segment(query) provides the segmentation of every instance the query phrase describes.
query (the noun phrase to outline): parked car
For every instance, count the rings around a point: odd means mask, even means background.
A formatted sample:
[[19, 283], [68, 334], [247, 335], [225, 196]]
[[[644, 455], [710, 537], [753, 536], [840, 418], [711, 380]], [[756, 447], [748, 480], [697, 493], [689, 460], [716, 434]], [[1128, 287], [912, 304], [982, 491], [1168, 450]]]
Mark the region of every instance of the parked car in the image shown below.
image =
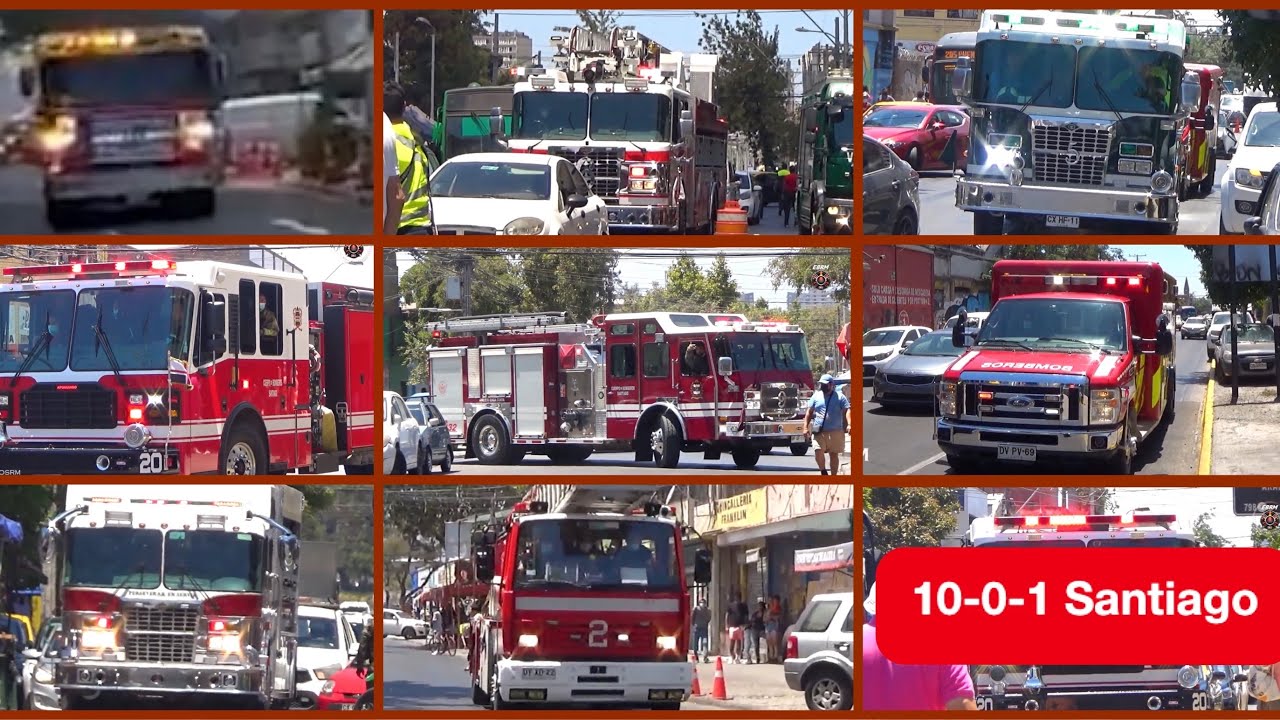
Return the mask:
[[[24, 651], [24, 675], [20, 684], [22, 709], [38, 711], [58, 711], [62, 709], [59, 691], [55, 682], [56, 666], [66, 645], [66, 636], [62, 629], [60, 620], [48, 619], [42, 627], [40, 635], [41, 640], [37, 646]], [[25, 661], [31, 661], [29, 673]]]
[[1180, 332], [1182, 339], [1204, 339], [1208, 331], [1209, 319], [1205, 316], [1197, 316], [1186, 319], [1181, 325]]
[[853, 592], [815, 594], [784, 638], [786, 648], [783, 663], [784, 678], [789, 688], [804, 692], [806, 706], [813, 711], [848, 711], [852, 708], [853, 670]]
[[1206, 335], [1206, 350], [1207, 360], [1212, 361], [1216, 358], [1216, 348], [1224, 328], [1232, 322], [1250, 324], [1256, 322], [1251, 312], [1237, 313], [1233, 320], [1231, 312], [1214, 312], [1210, 321]]
[[[989, 315], [989, 312], [983, 311], [976, 311], [974, 312], [967, 312], [966, 327], [966, 332], [974, 332], [979, 331]], [[958, 319], [958, 314], [950, 316], [940, 329], [949, 331], [953, 328]]]
[[[577, 167], [564, 158], [553, 155], [501, 153], [471, 153], [450, 158], [432, 175], [430, 185], [431, 203], [439, 234], [457, 235], [609, 235], [608, 211], [605, 201], [593, 191]], [[638, 178], [629, 182], [649, 183], [656, 181]]]
[[1268, 173], [1260, 191], [1259, 199], [1254, 210], [1254, 214], [1244, 220], [1243, 227], [1245, 234], [1254, 235], [1280, 235], [1280, 183], [1276, 182], [1277, 173], [1280, 169], [1280, 161]]
[[863, 371], [864, 381], [874, 377], [877, 370], [911, 344], [921, 337], [930, 333], [930, 328], [919, 326], [889, 326], [866, 331], [863, 336], [863, 348], [864, 356]]
[[426, 626], [423, 621], [395, 609], [383, 609], [383, 636], [400, 636], [407, 640], [411, 639], [426, 637]]
[[[882, 104], [863, 117], [864, 134], [878, 140], [917, 171], [946, 170], [964, 166], [969, 137], [969, 118], [964, 108], [956, 106], [893, 102]], [[951, 148], [950, 157], [943, 157], [949, 144]]]
[[296, 691], [295, 705], [306, 710], [315, 707], [326, 682], [349, 665], [358, 652], [359, 639], [340, 610], [331, 606], [300, 604], [298, 608]]
[[1239, 143], [1222, 181], [1220, 208], [1220, 234], [1240, 234], [1245, 232], [1244, 224], [1247, 219], [1259, 215], [1258, 206], [1262, 188], [1273, 168], [1280, 160], [1280, 113], [1275, 102], [1257, 104], [1246, 120], [1239, 138]]
[[1232, 349], [1232, 335], [1236, 337], [1236, 351], [1239, 355], [1238, 364], [1241, 379], [1265, 377], [1269, 378], [1274, 377], [1275, 351], [1275, 336], [1273, 327], [1264, 324], [1252, 323], [1234, 325], [1225, 329], [1216, 348], [1215, 376], [1219, 383], [1229, 382], [1233, 370]]
[[430, 474], [434, 466], [442, 472], [446, 474], [451, 471], [454, 460], [454, 452], [450, 442], [450, 430], [447, 422], [438, 408], [434, 404], [418, 397], [415, 403], [418, 407], [418, 411], [414, 413], [416, 419], [421, 414], [416, 466], [419, 474]]
[[870, 234], [919, 235], [919, 174], [907, 163], [875, 139], [864, 135], [863, 142], [863, 233]]
[[359, 601], [346, 601], [339, 604], [339, 609], [350, 624], [366, 624], [371, 621], [372, 617], [371, 608], [367, 602]]
[[758, 224], [763, 214], [764, 205], [763, 198], [763, 187], [754, 183], [751, 173], [744, 171], [738, 171], [735, 176], [738, 187], [738, 202], [740, 207], [747, 212], [747, 221], [750, 226]]
[[416, 420], [409, 411], [403, 398], [397, 393], [384, 390], [384, 432], [383, 469], [388, 474], [404, 474], [417, 469], [417, 455], [418, 440], [421, 430]]
[[945, 370], [964, 352], [965, 348], [953, 346], [951, 330], [939, 330], [924, 335], [878, 369], [874, 376], [872, 400], [887, 408], [902, 405], [929, 405], [936, 402], [936, 382]]
[[367, 688], [367, 683], [365, 677], [361, 676], [355, 667], [349, 666], [334, 675], [324, 683], [320, 694], [317, 699], [316, 709], [321, 711], [330, 710], [343, 711], [356, 709], [355, 705]]

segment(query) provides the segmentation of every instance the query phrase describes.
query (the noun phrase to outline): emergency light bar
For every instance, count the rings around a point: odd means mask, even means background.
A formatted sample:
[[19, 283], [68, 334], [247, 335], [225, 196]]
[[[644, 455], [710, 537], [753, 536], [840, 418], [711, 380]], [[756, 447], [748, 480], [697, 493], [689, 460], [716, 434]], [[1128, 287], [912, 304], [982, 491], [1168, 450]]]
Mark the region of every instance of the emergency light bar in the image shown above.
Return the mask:
[[1071, 274], [1039, 275], [1005, 274], [1001, 278], [1008, 279], [1021, 279], [1042, 280], [1053, 286], [1076, 285], [1097, 285], [1100, 280], [1110, 287], [1119, 286], [1122, 280], [1130, 287], [1140, 287], [1143, 279], [1139, 276], [1120, 277], [1095, 275]]
[[58, 265], [3, 268], [3, 275], [14, 278], [15, 282], [32, 280], [38, 277], [51, 279], [56, 278], [73, 278], [79, 276], [102, 275], [133, 276], [137, 275], [164, 274], [176, 270], [176, 263], [166, 260], [143, 260], [139, 261], [123, 261], [100, 263], [74, 263]]
[[526, 513], [539, 514], [548, 512], [548, 503], [545, 501], [522, 501], [515, 504], [512, 509], [511, 514], [528, 514]]
[[1010, 516], [993, 518], [994, 526], [998, 528], [1019, 527], [1054, 527], [1100, 525], [1116, 526], [1167, 525], [1176, 522], [1176, 514], [1134, 514], [1129, 516], [1119, 515], [1054, 515], [1032, 516]]

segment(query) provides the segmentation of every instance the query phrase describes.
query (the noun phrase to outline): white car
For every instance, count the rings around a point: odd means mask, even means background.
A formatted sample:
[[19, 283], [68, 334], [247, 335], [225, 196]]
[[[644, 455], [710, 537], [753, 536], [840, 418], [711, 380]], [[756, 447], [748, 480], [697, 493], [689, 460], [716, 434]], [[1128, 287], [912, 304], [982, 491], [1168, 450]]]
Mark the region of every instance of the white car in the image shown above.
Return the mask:
[[864, 382], [874, 377], [877, 370], [900, 353], [910, 344], [932, 331], [926, 326], [889, 326], [869, 330], [863, 334], [863, 345], [864, 359], [863, 368]]
[[407, 640], [426, 637], [427, 631], [426, 624], [421, 620], [394, 609], [383, 609], [383, 623], [382, 636], [398, 636]]
[[[989, 315], [989, 312], [979, 311], [967, 312], [966, 325], [966, 331], [979, 331]], [[958, 315], [954, 315], [948, 318], [941, 329], [950, 330], [954, 327], [958, 319]]]
[[417, 448], [421, 429], [416, 420], [410, 412], [403, 398], [397, 393], [384, 390], [384, 472], [388, 474], [404, 474], [417, 470]]
[[297, 654], [297, 693], [296, 704], [303, 708], [313, 708], [327, 681], [350, 664], [358, 652], [359, 641], [343, 613], [331, 606], [300, 604], [298, 609]]
[[1263, 185], [1273, 168], [1280, 160], [1280, 113], [1275, 102], [1257, 104], [1246, 121], [1238, 139], [1239, 143], [1222, 181], [1220, 223], [1220, 234], [1243, 234], [1245, 220], [1258, 214], [1257, 207]]
[[449, 159], [436, 170], [430, 181], [431, 206], [439, 234], [454, 235], [608, 235], [608, 216], [606, 202], [593, 191], [580, 170], [566, 159], [552, 155], [504, 153], [471, 153]]
[[735, 176], [738, 189], [738, 204], [747, 214], [747, 221], [749, 225], [755, 225], [759, 223], [764, 210], [763, 187], [754, 183], [751, 173], [744, 171], [738, 171]]
[[22, 658], [21, 675], [18, 686], [22, 697], [21, 709], [30, 710], [48, 711], [61, 709], [58, 690], [55, 684], [53, 674], [62, 640], [60, 620], [50, 618], [45, 621], [37, 635], [35, 643], [23, 651]]
[[348, 621], [354, 625], [366, 625], [372, 622], [372, 614], [371, 609], [368, 603], [361, 601], [346, 601], [339, 604], [339, 610], [347, 617]]
[[[1215, 312], [1209, 322], [1209, 326], [1206, 335], [1206, 348], [1207, 360], [1211, 361], [1215, 359], [1215, 348], [1225, 328], [1232, 321], [1230, 312]], [[1243, 323], [1254, 323], [1255, 319], [1251, 312], [1235, 313], [1234, 322], [1238, 324]]]

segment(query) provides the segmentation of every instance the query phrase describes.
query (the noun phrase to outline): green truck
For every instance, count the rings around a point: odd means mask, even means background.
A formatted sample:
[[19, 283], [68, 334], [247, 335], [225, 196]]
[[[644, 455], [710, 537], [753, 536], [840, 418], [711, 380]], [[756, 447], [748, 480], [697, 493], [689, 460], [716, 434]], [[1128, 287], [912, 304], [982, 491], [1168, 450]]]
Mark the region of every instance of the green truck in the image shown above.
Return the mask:
[[796, 217], [800, 234], [852, 234], [853, 86], [853, 79], [851, 70], [836, 70], [805, 95], [801, 108]]
[[507, 149], [490, 131], [490, 118], [493, 108], [500, 108], [504, 121], [504, 137], [509, 136], [511, 129], [513, 94], [511, 85], [498, 86], [475, 86], [451, 89], [445, 92], [442, 105], [437, 111], [433, 136], [433, 142], [439, 150], [441, 163], [462, 154], [482, 152], [503, 152]]

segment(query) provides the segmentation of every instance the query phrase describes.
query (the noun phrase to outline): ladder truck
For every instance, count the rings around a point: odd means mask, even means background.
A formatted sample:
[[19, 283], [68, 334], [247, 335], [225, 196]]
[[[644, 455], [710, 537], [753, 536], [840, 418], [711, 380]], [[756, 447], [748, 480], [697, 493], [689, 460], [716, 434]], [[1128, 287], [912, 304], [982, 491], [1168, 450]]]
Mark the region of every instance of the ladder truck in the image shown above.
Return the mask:
[[596, 315], [588, 323], [567, 323], [564, 313], [457, 318], [427, 325], [438, 346], [427, 351], [430, 394], [447, 421], [452, 445], [485, 465], [516, 464], [528, 453], [545, 455], [557, 463], [583, 462], [594, 452], [635, 452], [636, 462], [654, 462], [658, 467], [675, 468], [683, 451], [701, 451], [709, 461], [729, 452], [738, 468], [753, 468], [766, 448], [789, 447], [798, 455], [807, 446], [802, 415], [815, 386], [805, 335], [797, 324], [749, 321], [743, 315], [653, 312]]
[[[575, 485], [571, 486], [534, 486], [502, 522], [479, 529], [472, 538], [476, 579], [489, 584], [488, 596], [472, 623], [470, 670], [474, 703], [498, 710], [517, 705], [576, 704], [675, 710], [688, 699], [692, 680], [690, 618], [691, 601], [686, 580], [683, 540], [687, 531], [672, 509], [654, 497], [660, 486]], [[709, 583], [712, 569], [709, 551], [701, 549], [693, 557], [694, 584]]]
[[728, 183], [728, 127], [710, 97], [710, 86], [699, 94], [698, 79], [713, 74], [717, 60], [715, 55], [670, 53], [634, 29], [617, 29], [605, 34], [574, 27], [567, 35], [552, 36], [554, 69], [515, 84], [511, 133], [506, 145], [512, 152], [560, 155], [575, 163], [595, 193], [607, 202], [610, 232], [630, 230], [712, 234]]

